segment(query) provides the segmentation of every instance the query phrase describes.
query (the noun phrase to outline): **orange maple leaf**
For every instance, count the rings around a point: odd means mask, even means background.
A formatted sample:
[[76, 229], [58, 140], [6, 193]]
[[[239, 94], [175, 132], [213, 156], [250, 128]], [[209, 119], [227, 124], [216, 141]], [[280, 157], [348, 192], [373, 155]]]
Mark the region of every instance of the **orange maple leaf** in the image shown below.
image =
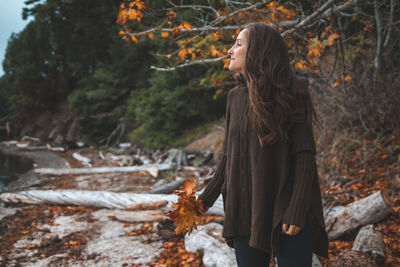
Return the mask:
[[190, 24], [191, 23], [186, 22], [184, 22], [180, 24], [179, 27], [183, 29], [189, 29], [194, 27]]
[[162, 38], [166, 38], [170, 35], [169, 32], [162, 32], [161, 35]]
[[179, 50], [178, 55], [179, 57], [183, 59], [186, 59], [187, 53], [187, 49], [186, 49], [183, 47]]
[[336, 81], [333, 85], [333, 87], [336, 87], [340, 86], [341, 82], [339, 79], [337, 80]]
[[136, 0], [135, 3], [137, 5], [138, 9], [149, 9], [150, 7], [144, 2], [140, 0]]
[[176, 209], [168, 212], [167, 215], [172, 219], [174, 223], [177, 227], [175, 230], [176, 234], [185, 233], [187, 230], [189, 235], [194, 227], [197, 231], [197, 224], [205, 222], [202, 216], [204, 209], [201, 198], [196, 199], [195, 194], [198, 186], [197, 182], [198, 178], [190, 180], [186, 180], [180, 190], [174, 190], [174, 193], [178, 195], [178, 199], [177, 203], [172, 203], [171, 207]]
[[172, 35], [175, 36], [179, 35], [179, 32], [182, 30], [178, 27], [176, 27], [172, 29]]
[[352, 78], [348, 73], [343, 79], [344, 81], [348, 83], [349, 82], [353, 79]]
[[136, 43], [138, 43], [138, 39], [133, 35], [129, 36], [132, 38], [130, 39]]

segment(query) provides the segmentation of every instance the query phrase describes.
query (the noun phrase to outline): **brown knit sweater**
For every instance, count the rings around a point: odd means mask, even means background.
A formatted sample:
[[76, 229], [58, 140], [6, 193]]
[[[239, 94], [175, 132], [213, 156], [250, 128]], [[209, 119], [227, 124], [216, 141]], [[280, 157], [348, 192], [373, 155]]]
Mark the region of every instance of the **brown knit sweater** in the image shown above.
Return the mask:
[[250, 235], [249, 246], [271, 253], [274, 257], [279, 256], [279, 245], [283, 223], [290, 225], [293, 224], [304, 228], [306, 219], [306, 211], [309, 204], [311, 205], [312, 214], [313, 242], [313, 252], [328, 259], [328, 251], [329, 243], [324, 221], [319, 183], [315, 157], [316, 147], [312, 130], [303, 123], [296, 123], [289, 131], [289, 141], [284, 141], [269, 145], [260, 146], [258, 139], [250, 124], [249, 117], [250, 104], [247, 87], [237, 86], [228, 92], [226, 112], [225, 137], [222, 152], [216, 171], [211, 181], [199, 196], [206, 207], [211, 207], [222, 192], [225, 216], [222, 235], [227, 240], [239, 235]]

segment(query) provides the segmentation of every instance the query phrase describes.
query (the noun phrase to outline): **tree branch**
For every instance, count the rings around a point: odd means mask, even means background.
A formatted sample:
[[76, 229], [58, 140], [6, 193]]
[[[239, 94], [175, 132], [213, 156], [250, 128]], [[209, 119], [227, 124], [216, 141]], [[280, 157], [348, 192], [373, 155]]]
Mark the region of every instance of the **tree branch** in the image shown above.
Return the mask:
[[388, 31], [386, 35], [386, 36], [383, 47], [386, 48], [389, 42], [390, 37], [392, 28], [393, 21], [393, 17], [395, 2], [395, 0], [391, 0], [390, 12], [388, 25]]
[[261, 2], [259, 2], [257, 3], [247, 7], [239, 9], [228, 14], [229, 15], [222, 16], [216, 19], [210, 23], [210, 25], [214, 25], [219, 23], [226, 19], [235, 15], [241, 12], [247, 11], [269, 3], [272, 1], [270, 0], [267, 1], [265, 0]]
[[375, 67], [374, 76], [373, 80], [375, 81], [379, 72], [380, 66], [380, 60], [382, 48], [382, 21], [380, 12], [377, 0], [374, 0], [374, 8], [376, 24], [377, 32], [377, 46], [375, 58], [374, 67]]
[[[358, 0], [351, 0], [343, 4], [344, 5], [337, 6], [328, 10], [337, 0], [330, 0], [324, 4], [313, 13], [310, 15], [304, 18], [299, 22], [299, 19], [279, 22], [270, 24], [273, 28], [282, 27], [292, 27], [286, 30], [281, 33], [282, 38], [283, 37], [298, 30], [307, 26], [317, 21], [318, 18], [325, 18], [329, 17], [333, 14], [346, 9], [357, 3]], [[180, 68], [192, 65], [199, 64], [221, 61], [222, 60], [229, 57], [228, 55], [222, 57], [210, 59], [191, 61], [185, 63], [174, 67], [166, 67], [166, 68], [151, 66], [151, 70], [152, 69], [163, 71], [171, 71]], [[226, 30], [241, 29], [248, 25], [246, 24], [242, 25], [232, 25], [215, 27], [213, 26], [206, 26], [198, 28], [182, 29], [181, 32], [196, 32], [201, 31], [205, 32], [209, 31]], [[260, 6], [258, 5], [265, 4], [271, 1], [264, 1], [253, 5], [239, 10], [234, 12], [240, 12], [245, 9], [254, 8], [255, 5]], [[156, 27], [152, 29], [138, 33], [132, 33], [135, 35], [141, 35], [158, 30]], [[166, 31], [170, 32], [174, 29], [164, 28], [163, 27], [162, 31]], [[232, 13], [230, 14], [220, 18], [230, 17]]]
[[189, 61], [183, 64], [173, 67], [164, 67], [166, 68], [152, 66], [149, 68], [162, 71], [170, 71], [175, 70], [179, 68], [186, 67], [191, 65], [209, 63], [216, 62], [220, 61], [229, 57], [229, 55], [228, 55], [221, 57], [217, 58], [205, 59], [203, 60]]
[[204, 9], [208, 9], [213, 11], [213, 13], [215, 13], [217, 17], [220, 17], [220, 14], [214, 8], [210, 6], [196, 5], [177, 5], [172, 2], [173, 1], [168, 0], [168, 1], [173, 7], [166, 9], [177, 9], [190, 8], [195, 10]]

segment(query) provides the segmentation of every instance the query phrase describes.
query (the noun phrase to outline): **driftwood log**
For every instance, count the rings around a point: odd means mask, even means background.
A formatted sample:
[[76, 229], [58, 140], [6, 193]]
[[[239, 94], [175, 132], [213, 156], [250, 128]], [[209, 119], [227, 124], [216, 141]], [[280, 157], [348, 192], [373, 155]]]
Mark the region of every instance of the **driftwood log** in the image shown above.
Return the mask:
[[60, 152], [66, 151], [66, 148], [62, 147], [53, 147], [49, 144], [46, 144], [47, 149], [51, 151], [62, 151]]
[[[316, 255], [316, 254], [313, 253], [312, 260], [312, 267], [323, 267], [323, 266], [320, 261]], [[275, 258], [276, 265], [278, 265], [277, 263], [277, 259]]]
[[5, 202], [36, 204], [50, 204], [69, 205], [88, 206], [115, 209], [125, 209], [134, 203], [153, 202], [159, 200], [167, 200], [168, 202], [166, 209], [171, 210], [170, 206], [171, 202], [177, 202], [178, 196], [174, 194], [152, 194], [130, 193], [119, 193], [103, 191], [75, 190], [30, 190], [28, 191], [23, 191], [16, 193], [4, 193], [0, 194], [0, 199]]
[[161, 201], [147, 202], [139, 202], [130, 204], [127, 208], [129, 210], [150, 210], [159, 209], [166, 206], [168, 203], [168, 201], [166, 200], [159, 200]]
[[171, 182], [157, 187], [147, 192], [148, 193], [159, 193], [166, 194], [173, 193], [173, 191], [180, 188], [183, 184], [186, 179], [178, 179], [180, 180], [175, 180]]
[[324, 214], [325, 221], [329, 221], [329, 219], [337, 215], [345, 209], [345, 207], [340, 205], [336, 206], [332, 206], [328, 208], [323, 210]]
[[167, 158], [164, 162], [164, 164], [170, 164], [175, 162], [176, 164], [176, 166], [187, 165], [188, 165], [186, 157], [186, 151], [182, 149], [171, 148], [173, 149], [169, 149]]
[[393, 205], [389, 197], [382, 191], [379, 191], [356, 202], [350, 204], [335, 215], [328, 219], [326, 223], [326, 227], [328, 234], [329, 239], [332, 240], [336, 239], [343, 235], [343, 234], [360, 226], [373, 223], [380, 221], [393, 211]]
[[339, 254], [336, 259], [332, 262], [331, 267], [378, 267], [378, 265], [370, 258], [368, 254], [362, 251], [359, 251], [352, 250], [348, 251], [345, 251]]
[[117, 167], [106, 167], [84, 168], [38, 168], [34, 169], [35, 173], [43, 174], [58, 175], [79, 174], [88, 173], [96, 173], [119, 172], [135, 172], [149, 169], [150, 168], [155, 167], [161, 170], [167, 170], [173, 167], [171, 164], [150, 164], [146, 165], [135, 166]]
[[124, 222], [149, 222], [147, 221], [155, 222], [159, 222], [168, 219], [168, 216], [165, 215], [163, 211], [159, 210], [151, 210], [129, 211], [120, 211], [120, 210], [115, 212], [114, 217], [118, 220]]
[[194, 253], [198, 251], [202, 251], [203, 257], [202, 259], [203, 263], [206, 267], [210, 266], [214, 267], [215, 266], [221, 267], [225, 266], [229, 267], [233, 266], [237, 266], [234, 250], [227, 245], [222, 235], [222, 225], [215, 223], [207, 223], [209, 224], [201, 225], [197, 226], [197, 230], [192, 231], [190, 235], [186, 232], [184, 239], [185, 247], [186, 251]]
[[[102, 191], [78, 190], [30, 190], [13, 193], [4, 193], [0, 194], [0, 200], [11, 203], [44, 204], [72, 205], [97, 207], [115, 209], [126, 209], [134, 203], [152, 202], [157, 201], [164, 200], [168, 201], [168, 205], [160, 209], [168, 211], [172, 209], [171, 204], [177, 202], [178, 196], [175, 194], [157, 194], [135, 193], [121, 193]], [[208, 209], [207, 214], [219, 216], [224, 216], [222, 197], [220, 196], [212, 207]], [[201, 192], [196, 192], [197, 197]]]
[[39, 143], [41, 142], [40, 138], [28, 136], [24, 136], [20, 139], [23, 141], [27, 141], [26, 140], [37, 142]]
[[359, 231], [354, 241], [353, 245], [352, 250], [363, 251], [370, 255], [372, 259], [376, 262], [380, 262], [384, 261], [385, 257], [384, 249], [385, 245], [382, 234], [378, 231], [374, 229], [374, 224], [369, 224], [362, 227]]
[[74, 158], [79, 161], [83, 164], [88, 166], [92, 168], [91, 161], [88, 157], [83, 156], [76, 152], [75, 152], [72, 154], [73, 158]]

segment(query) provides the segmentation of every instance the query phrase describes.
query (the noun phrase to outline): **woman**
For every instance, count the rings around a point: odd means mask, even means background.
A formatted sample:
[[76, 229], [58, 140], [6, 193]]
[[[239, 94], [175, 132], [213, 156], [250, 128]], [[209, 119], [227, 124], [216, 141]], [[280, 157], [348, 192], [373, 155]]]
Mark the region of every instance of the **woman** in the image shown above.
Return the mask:
[[301, 87], [290, 65], [287, 46], [278, 32], [266, 23], [250, 23], [239, 34], [234, 45], [228, 52], [231, 59], [229, 68], [233, 73], [238, 86], [229, 91], [227, 98], [225, 137], [221, 157], [213, 178], [199, 197], [202, 201], [204, 208], [203, 212], [213, 205], [222, 192], [225, 214], [224, 225], [222, 234], [228, 245], [234, 248], [238, 266], [267, 266], [272, 256], [277, 258], [279, 267], [311, 266], [313, 252], [327, 259], [329, 242], [325, 228], [317, 169], [315, 160], [316, 148], [312, 128], [312, 122], [317, 121], [309, 93]]

